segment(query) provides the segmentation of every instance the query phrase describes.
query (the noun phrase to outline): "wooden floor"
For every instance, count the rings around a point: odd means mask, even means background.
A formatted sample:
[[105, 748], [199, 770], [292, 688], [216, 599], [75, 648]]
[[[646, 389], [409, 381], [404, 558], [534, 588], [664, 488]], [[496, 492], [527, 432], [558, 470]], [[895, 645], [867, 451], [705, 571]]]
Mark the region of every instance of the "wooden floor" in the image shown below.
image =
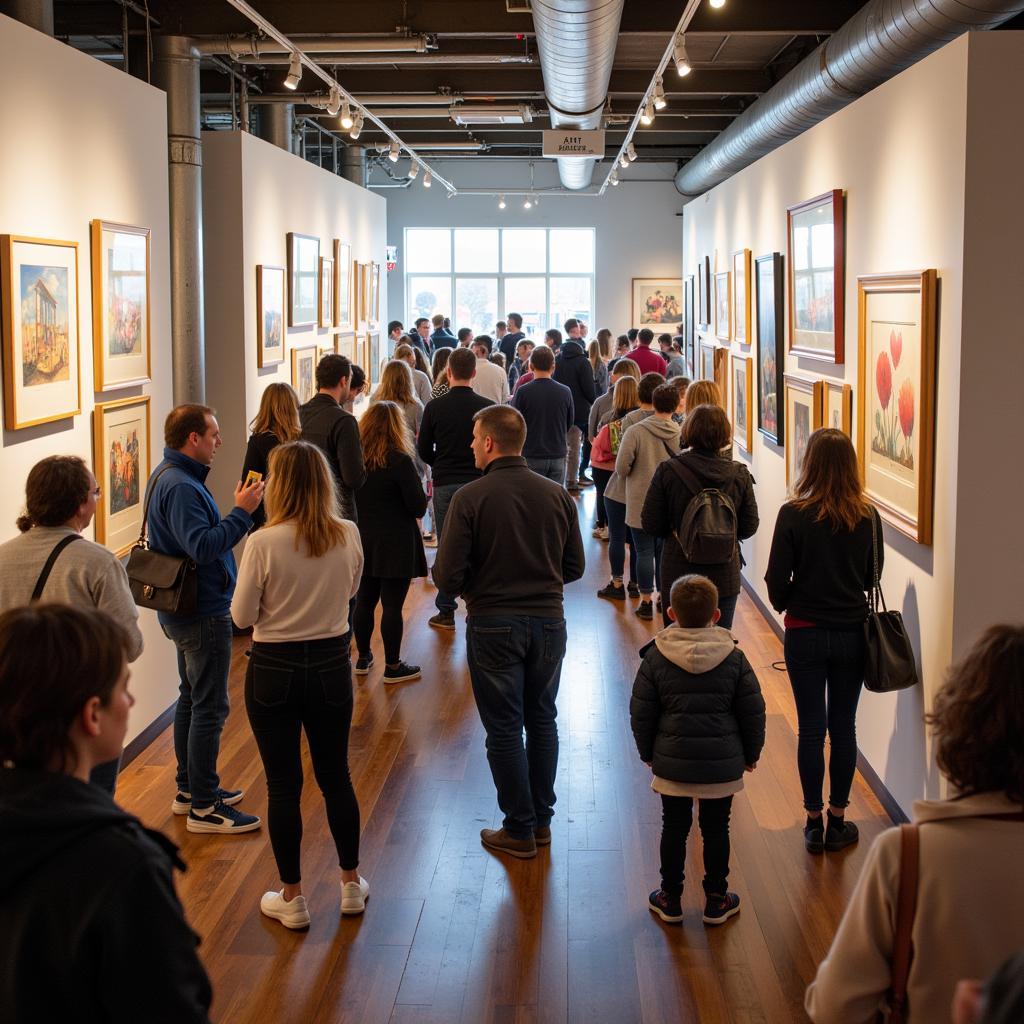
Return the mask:
[[[628, 699], [641, 645], [655, 631], [626, 608], [593, 596], [608, 577], [604, 544], [589, 537], [594, 492], [580, 502], [589, 566], [585, 578], [565, 591], [569, 641], [558, 704], [561, 747], [552, 846], [532, 861], [516, 861], [483, 851], [478, 830], [501, 824], [465, 665], [463, 614], [454, 635], [430, 629], [434, 590], [427, 581], [415, 582], [408, 600], [404, 656], [424, 666], [423, 680], [387, 688], [381, 683], [382, 653], [375, 640], [376, 668], [357, 682], [350, 765], [363, 817], [361, 871], [373, 889], [364, 917], [340, 919], [337, 862], [318, 791], [308, 770], [304, 798], [303, 876], [313, 920], [308, 933], [292, 933], [257, 911], [262, 892], [279, 886], [266, 831], [233, 837], [192, 836], [169, 810], [174, 791], [174, 762], [169, 730], [123, 772], [117, 793], [124, 806], [180, 843], [189, 868], [178, 884], [186, 913], [203, 940], [201, 953], [216, 991], [212, 1018], [221, 1024], [339, 1022], [449, 1024], [460, 1021], [508, 1024], [802, 1021], [803, 990], [823, 957], [873, 838], [890, 823], [859, 775], [849, 814], [861, 827], [862, 842], [841, 854], [813, 858], [802, 849], [800, 793], [795, 762], [795, 714], [785, 674], [771, 666], [782, 657], [779, 642], [746, 596], [740, 602], [735, 632], [761, 680], [768, 708], [767, 744], [760, 765], [734, 803], [730, 886], [742, 896], [742, 913], [722, 928], [701, 924], [699, 835], [690, 835], [683, 926], [663, 925], [646, 910], [647, 893], [658, 885], [659, 805], [629, 734]], [[265, 814], [265, 784], [241, 700], [244, 643], [237, 640], [231, 683], [232, 707], [219, 760], [223, 784], [248, 790], [242, 808]]]

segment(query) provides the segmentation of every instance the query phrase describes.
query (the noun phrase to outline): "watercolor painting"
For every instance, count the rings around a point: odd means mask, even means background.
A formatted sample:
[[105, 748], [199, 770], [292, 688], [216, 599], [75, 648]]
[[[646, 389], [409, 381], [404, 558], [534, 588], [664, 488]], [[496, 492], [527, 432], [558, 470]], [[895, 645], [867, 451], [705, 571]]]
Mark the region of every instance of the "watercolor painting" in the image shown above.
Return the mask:
[[334, 264], [333, 259], [326, 257], [320, 257], [320, 307], [319, 326], [323, 328], [332, 327], [334, 323], [334, 301], [335, 295]]
[[715, 273], [715, 280], [714, 297], [715, 303], [714, 334], [719, 340], [730, 341], [732, 337], [731, 296], [731, 271]]
[[94, 414], [94, 471], [102, 494], [96, 508], [95, 522], [96, 540], [120, 556], [126, 553], [137, 540], [141, 529], [145, 488], [150, 470], [150, 400], [147, 395], [97, 404]]
[[786, 456], [787, 484], [792, 485], [798, 478], [811, 434], [820, 423], [822, 404], [822, 390], [820, 382], [792, 374], [785, 374]]
[[783, 256], [779, 253], [772, 253], [756, 258], [755, 265], [758, 352], [757, 357], [757, 429], [775, 445], [784, 444], [783, 390], [782, 371], [784, 366], [783, 293]]
[[287, 236], [289, 315], [289, 327], [313, 325], [317, 324], [320, 275], [319, 257], [320, 253], [320, 238], [289, 232]]
[[316, 392], [315, 381], [315, 371], [318, 353], [317, 346], [313, 345], [292, 350], [292, 385], [297, 394], [300, 405], [310, 400]]
[[731, 301], [734, 324], [734, 341], [747, 346], [751, 341], [751, 306], [750, 285], [751, 253], [750, 249], [741, 249], [731, 254], [732, 268], [732, 297]]
[[141, 424], [136, 421], [119, 426], [109, 442], [109, 463], [108, 470], [109, 506], [111, 514], [117, 514], [138, 505], [140, 498], [140, 442]]
[[258, 367], [273, 366], [283, 361], [285, 350], [285, 331], [284, 326], [286, 285], [285, 268], [259, 264], [257, 271], [257, 361]]
[[69, 334], [68, 271], [66, 267], [52, 266], [22, 265], [20, 269], [21, 327], [21, 359], [22, 383], [26, 388], [69, 380]]

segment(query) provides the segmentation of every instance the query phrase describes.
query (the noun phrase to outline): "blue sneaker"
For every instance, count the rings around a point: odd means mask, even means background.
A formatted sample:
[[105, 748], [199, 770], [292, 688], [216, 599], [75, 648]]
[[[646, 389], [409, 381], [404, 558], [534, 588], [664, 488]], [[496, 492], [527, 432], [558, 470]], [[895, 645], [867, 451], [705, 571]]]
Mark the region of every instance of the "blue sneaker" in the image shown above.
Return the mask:
[[186, 826], [187, 831], [197, 833], [216, 833], [229, 834], [249, 832], [258, 829], [261, 825], [261, 819], [257, 816], [239, 811], [219, 801], [205, 813], [200, 814], [193, 809], [189, 811]]
[[740, 897], [735, 893], [730, 891], [722, 895], [709, 894], [706, 899], [703, 915], [703, 923], [711, 925], [720, 925], [740, 911]]
[[680, 898], [671, 896], [660, 888], [650, 893], [648, 904], [649, 909], [667, 923], [680, 923], [683, 919]]
[[[172, 812], [176, 815], [187, 815], [191, 809], [191, 793], [178, 791], [172, 805]], [[217, 800], [229, 806], [233, 806], [240, 802], [244, 795], [244, 790], [233, 790], [217, 789]]]

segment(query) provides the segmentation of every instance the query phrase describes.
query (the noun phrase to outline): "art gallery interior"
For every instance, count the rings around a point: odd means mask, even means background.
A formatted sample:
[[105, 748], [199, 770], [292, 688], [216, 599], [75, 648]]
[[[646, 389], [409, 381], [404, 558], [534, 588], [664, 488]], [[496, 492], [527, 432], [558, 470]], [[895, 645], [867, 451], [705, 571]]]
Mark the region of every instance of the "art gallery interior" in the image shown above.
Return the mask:
[[[0, 244], [4, 393], [0, 540], [13, 536], [29, 468], [49, 454], [81, 455], [108, 496], [87, 535], [126, 558], [141, 521], [139, 486], [161, 459], [163, 420], [176, 404], [195, 400], [216, 408], [224, 442], [207, 486], [227, 513], [262, 390], [282, 381], [311, 396], [313, 366], [325, 351], [349, 355], [376, 383], [388, 354], [387, 322], [440, 312], [482, 334], [520, 304], [538, 333], [573, 314], [616, 335], [645, 324], [680, 334], [690, 376], [718, 378], [734, 433], [733, 454], [754, 476], [761, 529], [742, 545], [744, 598], [736, 634], [763, 679], [771, 679], [768, 771], [750, 783], [732, 822], [747, 915], [733, 936], [657, 929], [644, 908], [646, 876], [656, 872], [659, 813], [629, 737], [628, 698], [639, 649], [654, 632], [591, 598], [607, 577], [603, 546], [589, 539], [593, 494], [578, 502], [587, 548], [586, 597], [566, 597], [570, 655], [559, 698], [564, 814], [548, 859], [496, 866], [474, 839], [497, 811], [459, 636], [408, 625], [407, 642], [425, 666], [419, 689], [359, 682], [350, 761], [363, 814], [363, 862], [378, 888], [360, 927], [317, 918], [310, 935], [278, 934], [248, 896], [275, 879], [266, 835], [197, 843], [168, 812], [174, 761], [167, 734], [179, 685], [173, 649], [150, 610], [140, 611], [146, 650], [135, 664], [122, 789], [125, 807], [177, 842], [190, 869], [178, 886], [215, 989], [215, 1021], [803, 1021], [803, 991], [827, 949], [870, 843], [838, 864], [805, 867], [786, 831], [802, 820], [795, 766], [796, 719], [781, 663], [782, 617], [771, 609], [764, 579], [777, 511], [786, 501], [810, 429], [835, 425], [850, 435], [884, 526], [886, 602], [904, 615], [921, 684], [860, 700], [856, 811], [865, 837], [910, 819], [914, 801], [948, 797], [924, 720], [945, 674], [991, 623], [1024, 619], [1019, 440], [1024, 430], [1019, 181], [1024, 142], [1015, 124], [1024, 83], [1024, 2], [894, 4], [873, 0], [619, 0], [611, 3], [480, 0], [356, 3], [202, 0], [0, 0]], [[222, 764], [264, 801], [266, 787], [238, 698], [222, 752]], [[321, 805], [309, 802], [307, 878], [334, 868]], [[680, 299], [678, 320], [659, 324], [637, 298], [665, 281]], [[584, 133], [592, 156], [545, 156], [553, 132]], [[809, 925], [798, 910], [827, 887], [832, 917]], [[417, 580], [409, 599], [421, 620], [434, 610], [430, 580]], [[115, 452], [133, 457], [129, 490], [115, 488]], [[247, 641], [236, 637], [233, 701]], [[211, 904], [245, 893], [227, 914]], [[929, 6], [929, 17], [892, 9]]]

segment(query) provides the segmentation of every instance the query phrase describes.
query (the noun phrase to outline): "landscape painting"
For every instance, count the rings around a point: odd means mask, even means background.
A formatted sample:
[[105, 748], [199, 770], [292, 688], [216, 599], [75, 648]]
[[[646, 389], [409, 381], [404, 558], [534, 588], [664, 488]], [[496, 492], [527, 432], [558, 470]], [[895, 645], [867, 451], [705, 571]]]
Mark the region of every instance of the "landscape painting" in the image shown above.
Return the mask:
[[755, 265], [758, 346], [757, 357], [757, 429], [775, 445], [784, 444], [783, 389], [782, 373], [784, 366], [783, 315], [783, 258], [779, 252], [756, 258]]
[[668, 331], [679, 333], [683, 318], [682, 281], [678, 279], [666, 279], [632, 278], [632, 326], [640, 329], [647, 327], [658, 333]]
[[136, 541], [141, 530], [145, 487], [150, 471], [150, 407], [148, 395], [97, 404], [94, 415], [94, 470], [101, 493], [95, 516], [96, 540], [120, 556], [126, 553]]
[[285, 350], [285, 333], [284, 329], [286, 282], [284, 267], [259, 265], [257, 271], [257, 364], [260, 368], [279, 364], [283, 361]]

